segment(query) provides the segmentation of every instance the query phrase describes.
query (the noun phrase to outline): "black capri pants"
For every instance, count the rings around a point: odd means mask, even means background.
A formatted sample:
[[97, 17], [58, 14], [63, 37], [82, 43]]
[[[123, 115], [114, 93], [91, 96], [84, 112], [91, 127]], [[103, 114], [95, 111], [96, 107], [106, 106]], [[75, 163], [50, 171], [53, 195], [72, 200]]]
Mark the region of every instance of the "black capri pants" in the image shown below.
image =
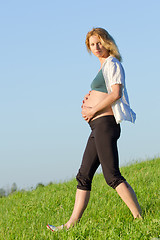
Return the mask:
[[110, 115], [111, 116], [106, 116], [100, 117], [94, 120], [89, 122], [92, 131], [89, 137], [83, 157], [81, 166], [77, 175], [76, 178], [78, 182], [77, 188], [82, 190], [86, 190], [90, 191], [93, 177], [96, 171], [100, 164], [101, 164], [104, 177], [108, 185], [115, 189], [118, 185], [126, 180], [121, 174], [119, 168], [119, 162], [117, 145], [117, 141], [120, 136], [120, 124], [116, 123], [114, 116]]

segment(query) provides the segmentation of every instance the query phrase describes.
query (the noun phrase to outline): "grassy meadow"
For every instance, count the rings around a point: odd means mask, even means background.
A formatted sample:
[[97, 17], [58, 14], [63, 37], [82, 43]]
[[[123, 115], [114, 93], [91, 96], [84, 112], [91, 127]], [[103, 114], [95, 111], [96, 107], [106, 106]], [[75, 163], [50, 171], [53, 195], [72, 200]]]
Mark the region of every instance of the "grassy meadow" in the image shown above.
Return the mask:
[[136, 193], [143, 212], [143, 220], [134, 220], [129, 210], [119, 197], [117, 193], [106, 184], [102, 174], [96, 174], [93, 181], [91, 196], [88, 206], [79, 224], [68, 230], [62, 230], [58, 232], [52, 232], [45, 227], [48, 223], [56, 226], [65, 223], [71, 215], [74, 203], [76, 188], [77, 183], [75, 179], [64, 183], [55, 184], [51, 184], [44, 187], [40, 186], [34, 190], [30, 191], [18, 191], [6, 197], [0, 198], [0, 240], [50, 240], [54, 239], [61, 240], [113, 240], [136, 240], [140, 239], [145, 240], [160, 239], [160, 159], [158, 158], [148, 161], [146, 161], [121, 168], [121, 172], [134, 189]]

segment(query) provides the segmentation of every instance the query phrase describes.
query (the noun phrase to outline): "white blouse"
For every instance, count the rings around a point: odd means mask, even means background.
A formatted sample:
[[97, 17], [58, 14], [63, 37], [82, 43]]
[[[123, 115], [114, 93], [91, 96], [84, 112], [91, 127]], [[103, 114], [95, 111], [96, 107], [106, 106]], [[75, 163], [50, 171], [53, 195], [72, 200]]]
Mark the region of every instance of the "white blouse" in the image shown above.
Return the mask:
[[123, 121], [124, 120], [130, 121], [130, 122], [134, 123], [136, 119], [136, 115], [132, 109], [130, 107], [129, 100], [125, 83], [125, 73], [123, 67], [119, 61], [115, 57], [111, 56], [109, 56], [105, 61], [102, 66], [102, 71], [106, 84], [106, 86], [109, 94], [112, 91], [111, 86], [115, 84], [121, 84], [122, 86], [122, 97], [112, 104], [112, 110], [117, 123], [119, 123]]

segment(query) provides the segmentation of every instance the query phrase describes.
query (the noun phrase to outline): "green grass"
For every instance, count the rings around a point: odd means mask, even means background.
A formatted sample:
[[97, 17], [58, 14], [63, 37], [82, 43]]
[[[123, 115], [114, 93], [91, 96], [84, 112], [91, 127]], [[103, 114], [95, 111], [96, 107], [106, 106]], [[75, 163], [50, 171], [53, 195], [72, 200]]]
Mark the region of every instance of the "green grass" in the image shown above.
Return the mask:
[[114, 190], [107, 186], [102, 174], [95, 175], [89, 204], [79, 224], [67, 231], [63, 230], [53, 233], [46, 228], [47, 223], [55, 225], [60, 225], [66, 222], [70, 216], [73, 208], [76, 189], [76, 180], [74, 180], [60, 184], [52, 184], [44, 187], [40, 187], [35, 190], [30, 191], [18, 192], [0, 199], [0, 240], [24, 240], [49, 240], [53, 239], [66, 240], [86, 239], [101, 240], [130, 240], [137, 239], [148, 240], [154, 238], [160, 238], [160, 159], [156, 159], [134, 164], [133, 165], [121, 168], [121, 172], [134, 189], [136, 193], [143, 212], [143, 220], [134, 220], [129, 210]]

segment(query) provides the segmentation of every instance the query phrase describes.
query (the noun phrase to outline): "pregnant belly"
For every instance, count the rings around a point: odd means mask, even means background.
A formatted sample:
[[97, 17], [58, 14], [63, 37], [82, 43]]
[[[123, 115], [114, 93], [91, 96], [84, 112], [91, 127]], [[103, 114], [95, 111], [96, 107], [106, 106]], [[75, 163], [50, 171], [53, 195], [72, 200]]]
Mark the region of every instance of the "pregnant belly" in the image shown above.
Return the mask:
[[101, 100], [96, 94], [93, 94], [91, 93], [87, 100], [85, 102], [85, 106], [89, 107], [93, 107], [98, 104]]
[[[87, 101], [86, 99], [85, 102], [83, 105], [83, 107], [93, 107], [102, 101], [106, 98], [108, 94], [107, 93], [99, 92], [94, 90], [90, 92], [90, 96], [89, 94]], [[96, 114], [92, 120], [101, 116], [109, 115], [113, 115], [113, 113], [111, 107], [109, 107], [111, 106], [107, 107], [102, 110], [101, 110], [98, 112]]]

